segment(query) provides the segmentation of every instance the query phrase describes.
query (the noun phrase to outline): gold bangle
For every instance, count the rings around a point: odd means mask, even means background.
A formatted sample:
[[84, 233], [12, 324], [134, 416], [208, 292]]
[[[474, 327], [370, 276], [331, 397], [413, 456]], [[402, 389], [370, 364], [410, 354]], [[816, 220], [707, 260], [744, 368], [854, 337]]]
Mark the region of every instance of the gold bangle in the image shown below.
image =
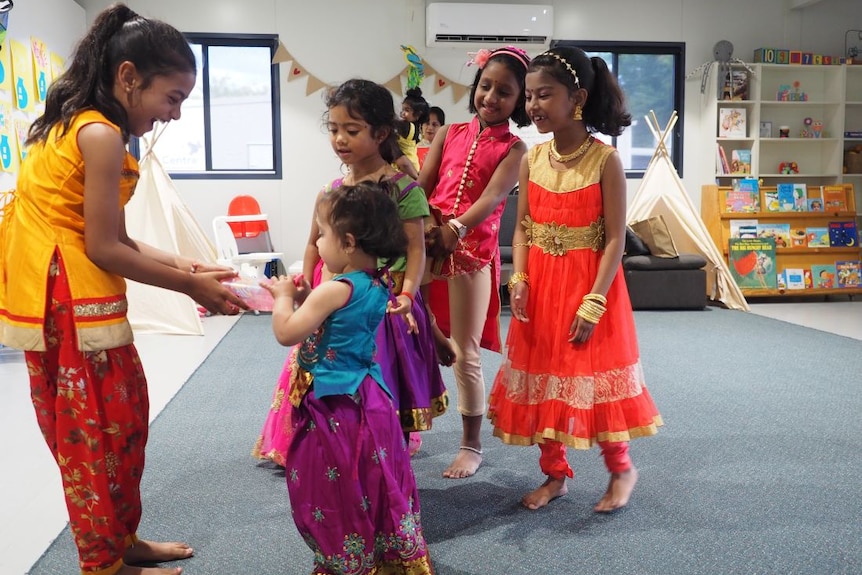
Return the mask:
[[591, 300], [599, 303], [604, 306], [607, 304], [607, 298], [601, 294], [595, 293], [587, 293], [582, 299], [585, 301]]
[[508, 290], [511, 291], [513, 290], [515, 285], [520, 282], [523, 282], [529, 285], [529, 278], [527, 272], [517, 272], [512, 274], [512, 275], [507, 283]]
[[527, 247], [529, 248], [532, 244], [529, 242], [517, 242], [519, 243], [514, 243], [511, 248], [522, 247]]
[[576, 313], [577, 316], [594, 325], [598, 323], [606, 310], [602, 305], [590, 300], [585, 299], [579, 307]]

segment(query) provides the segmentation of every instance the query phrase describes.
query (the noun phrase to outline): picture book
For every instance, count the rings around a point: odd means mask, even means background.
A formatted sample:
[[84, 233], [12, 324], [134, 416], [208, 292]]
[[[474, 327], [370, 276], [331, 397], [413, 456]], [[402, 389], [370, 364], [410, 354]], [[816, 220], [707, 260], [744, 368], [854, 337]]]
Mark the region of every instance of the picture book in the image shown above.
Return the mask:
[[723, 75], [722, 83], [722, 100], [729, 101], [748, 100], [749, 96], [749, 73], [745, 70], [730, 70]]
[[804, 278], [804, 271], [800, 268], [786, 268], [784, 271], [786, 289], [793, 290], [805, 289]]
[[813, 285], [812, 273], [810, 269], [803, 269], [804, 281], [804, 285], [805, 289], [812, 289]]
[[756, 238], [758, 222], [756, 219], [731, 219], [729, 222], [730, 238]]
[[777, 195], [779, 207], [779, 211], [794, 211], [795, 203], [794, 183], [779, 183], [777, 186]]
[[807, 247], [812, 248], [830, 247], [829, 236], [829, 229], [826, 227], [807, 227], [806, 229]]
[[744, 138], [747, 136], [746, 113], [746, 108], [719, 108], [719, 115], [718, 136], [726, 138]]
[[808, 209], [807, 185], [803, 183], [794, 183], [793, 187], [794, 207], [793, 211], [802, 212], [807, 211]]
[[813, 287], [831, 289], [836, 287], [835, 281], [836, 279], [836, 268], [834, 264], [827, 264], [823, 265], [811, 265], [811, 273], [813, 281]]
[[752, 177], [745, 177], [747, 178], [734, 179], [732, 182], [733, 189], [741, 191], [748, 191], [756, 193], [759, 195], [760, 188], [759, 179]]
[[846, 261], [836, 261], [835, 265], [836, 269], [836, 287], [843, 288], [857, 288], [862, 287], [862, 265], [859, 260], [850, 260]]
[[786, 284], [784, 270], [776, 274], [777, 289], [780, 291], [784, 291], [786, 288]]
[[726, 174], [730, 173], [730, 168], [728, 160], [725, 152], [721, 144], [717, 143], [716, 154], [716, 172], [719, 174]]
[[771, 238], [774, 242], [776, 248], [785, 248], [790, 247], [790, 223], [760, 223], [758, 226], [758, 238], [764, 239]]
[[810, 196], [807, 200], [807, 211], [812, 212], [822, 212], [824, 211], [823, 207], [823, 203], [822, 199], [818, 198], [810, 198]]
[[726, 194], [726, 212], [733, 213], [755, 213], [759, 211], [759, 192], [755, 192], [738, 190], [728, 190]]
[[765, 206], [764, 207], [766, 212], [776, 212], [780, 211], [778, 197], [777, 193], [777, 189], [765, 188], [763, 193]]
[[826, 211], [834, 212], [847, 211], [847, 196], [845, 188], [841, 185], [824, 185], [821, 190], [824, 209]]
[[775, 263], [775, 242], [773, 238], [738, 238], [729, 240], [729, 267], [733, 278], [739, 287], [757, 289], [776, 289], [778, 284]]
[[807, 247], [807, 229], [803, 227], [794, 226], [790, 228], [790, 247], [795, 248], [803, 248]]
[[830, 247], [852, 247], [858, 245], [858, 236], [855, 221], [831, 221], [828, 225]]
[[751, 174], [751, 149], [735, 149], [731, 151], [731, 155], [730, 172], [736, 174]]

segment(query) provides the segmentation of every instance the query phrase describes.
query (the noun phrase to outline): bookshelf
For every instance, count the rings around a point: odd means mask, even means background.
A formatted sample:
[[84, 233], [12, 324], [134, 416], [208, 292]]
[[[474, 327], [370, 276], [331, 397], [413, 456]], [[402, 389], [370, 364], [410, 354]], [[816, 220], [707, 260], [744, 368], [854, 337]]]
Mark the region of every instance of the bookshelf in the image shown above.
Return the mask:
[[[848, 182], [854, 184], [856, 206], [862, 205], [862, 91], [862, 65], [803, 65], [749, 64], [755, 73], [749, 76], [747, 89], [740, 99], [712, 99], [711, 117], [716, 121], [710, 142], [715, 158], [715, 182], [720, 186], [729, 186], [733, 179], [749, 175], [761, 179], [766, 186], [784, 182], [802, 182], [810, 186]], [[723, 121], [733, 109], [745, 114], [744, 134], [734, 130], [730, 136], [722, 136]], [[722, 169], [721, 155], [726, 156], [728, 168], [732, 167], [732, 155], [741, 150], [750, 156], [750, 174]], [[859, 162], [847, 165], [848, 152], [860, 149]], [[795, 163], [798, 169], [797, 173], [782, 173], [780, 166]], [[787, 127], [787, 137], [779, 137], [779, 127]], [[809, 133], [820, 137], [805, 137], [803, 131]], [[743, 69], [738, 66], [733, 69], [738, 72]], [[721, 77], [713, 81], [724, 82]]]
[[[731, 220], [742, 221], [757, 221], [758, 225], [789, 224], [790, 229], [827, 228], [831, 222], [856, 222], [857, 240], [853, 247], [796, 247], [790, 241], [788, 247], [777, 247], [775, 251], [775, 273], [788, 269], [803, 269], [811, 270], [813, 266], [833, 265], [838, 261], [862, 261], [862, 253], [858, 241], [859, 232], [856, 197], [852, 192], [846, 194], [846, 210], [838, 211], [832, 210], [820, 212], [804, 211], [766, 211], [767, 195], [776, 192], [776, 186], [763, 186], [759, 191], [759, 211], [743, 213], [727, 211], [727, 194], [732, 187], [709, 184], [702, 187], [701, 206], [701, 216], [711, 237], [729, 265], [729, 241], [731, 237]], [[797, 297], [836, 295], [846, 295], [853, 296], [862, 294], [862, 286], [852, 287], [789, 289], [740, 288], [746, 297], [792, 296]], [[820, 197], [820, 188], [815, 186], [807, 186], [808, 197]]]

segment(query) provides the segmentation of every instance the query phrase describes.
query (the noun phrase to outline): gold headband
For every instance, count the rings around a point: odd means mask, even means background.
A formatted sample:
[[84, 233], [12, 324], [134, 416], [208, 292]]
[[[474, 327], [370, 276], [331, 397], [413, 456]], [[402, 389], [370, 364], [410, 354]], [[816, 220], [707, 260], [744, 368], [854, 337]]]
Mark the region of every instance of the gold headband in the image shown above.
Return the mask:
[[549, 51], [541, 54], [536, 57], [545, 56], [549, 56], [554, 58], [560, 62], [571, 74], [573, 77], [576, 88], [580, 88], [579, 79], [577, 73], [574, 68], [570, 65], [568, 61], [561, 56], [555, 53]]

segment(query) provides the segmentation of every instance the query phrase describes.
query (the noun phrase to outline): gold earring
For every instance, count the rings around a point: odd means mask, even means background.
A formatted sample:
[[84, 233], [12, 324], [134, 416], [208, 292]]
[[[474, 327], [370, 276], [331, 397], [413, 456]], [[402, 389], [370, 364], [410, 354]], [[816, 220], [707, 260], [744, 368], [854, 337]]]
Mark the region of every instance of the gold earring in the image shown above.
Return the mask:
[[577, 121], [581, 121], [582, 119], [582, 108], [580, 104], [576, 104], [573, 115], [573, 120]]

